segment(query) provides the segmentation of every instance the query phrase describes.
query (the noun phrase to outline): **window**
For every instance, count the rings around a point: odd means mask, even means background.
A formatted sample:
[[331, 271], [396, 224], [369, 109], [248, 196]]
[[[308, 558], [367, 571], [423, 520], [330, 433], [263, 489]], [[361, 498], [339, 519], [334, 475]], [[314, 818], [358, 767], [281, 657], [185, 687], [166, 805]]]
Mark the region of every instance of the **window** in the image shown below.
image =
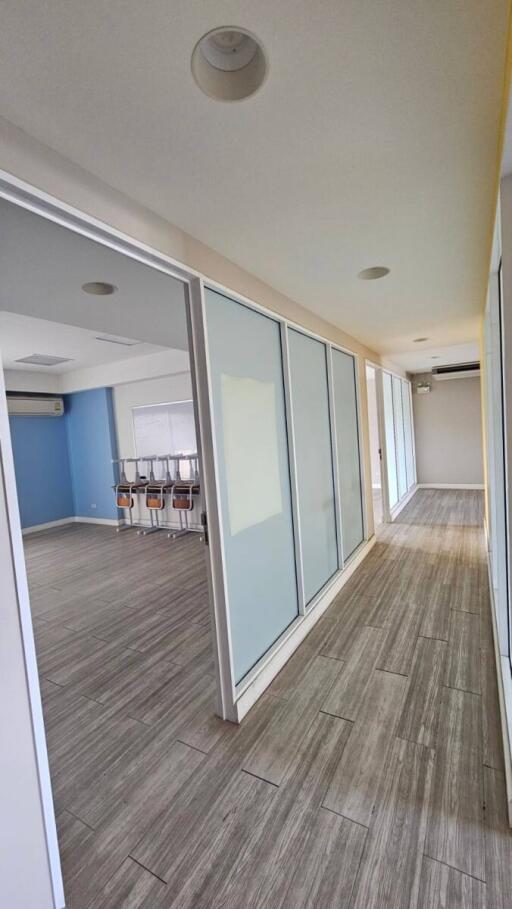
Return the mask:
[[[193, 405], [193, 401], [185, 401], [133, 407], [132, 409], [136, 457], [140, 458], [180, 454], [188, 455], [196, 453], [197, 447]], [[190, 479], [190, 462], [184, 460], [180, 465], [180, 474], [183, 479]], [[162, 464], [155, 464], [155, 478], [161, 477], [164, 468]]]

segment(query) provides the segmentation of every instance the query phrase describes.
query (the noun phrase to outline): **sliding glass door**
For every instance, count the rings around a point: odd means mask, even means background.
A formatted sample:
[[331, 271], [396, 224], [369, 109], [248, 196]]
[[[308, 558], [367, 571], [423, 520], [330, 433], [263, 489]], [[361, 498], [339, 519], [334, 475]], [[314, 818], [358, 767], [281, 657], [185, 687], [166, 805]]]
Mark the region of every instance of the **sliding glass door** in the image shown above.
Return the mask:
[[298, 604], [285, 406], [280, 325], [273, 319], [211, 290], [205, 290], [206, 323], [210, 360], [211, 401], [213, 412], [226, 582], [234, 678], [236, 685], [298, 615]]
[[353, 356], [340, 350], [332, 348], [332, 380], [333, 402], [335, 417], [335, 448], [338, 472], [341, 534], [343, 559], [345, 563], [362, 542], [364, 537], [364, 509], [363, 504], [357, 393], [356, 361]]
[[391, 513], [412, 489], [416, 482], [411, 394], [411, 387], [409, 381], [384, 371], [382, 375], [383, 385], [383, 398], [386, 450], [388, 497], [389, 508]]
[[[208, 383], [197, 382], [199, 406], [206, 445], [205, 464], [211, 458], [211, 473], [205, 469], [206, 502], [209, 511], [215, 615], [219, 636], [218, 657], [223, 698], [223, 715], [238, 719], [240, 701], [267, 687], [268, 669], [278, 654], [291, 653], [289, 642], [304, 628], [311, 627], [320, 604], [325, 608], [347, 563], [364, 540], [363, 495], [356, 362], [355, 357], [251, 304], [228, 297], [214, 288], [204, 288], [199, 305], [191, 309], [196, 351], [203, 359]], [[233, 709], [225, 708], [231, 697]]]
[[326, 345], [314, 338], [295, 330], [288, 330], [289, 368], [295, 453], [299, 523], [305, 603], [308, 604], [338, 569], [337, 531], [335, 509], [330, 415], [329, 406]]

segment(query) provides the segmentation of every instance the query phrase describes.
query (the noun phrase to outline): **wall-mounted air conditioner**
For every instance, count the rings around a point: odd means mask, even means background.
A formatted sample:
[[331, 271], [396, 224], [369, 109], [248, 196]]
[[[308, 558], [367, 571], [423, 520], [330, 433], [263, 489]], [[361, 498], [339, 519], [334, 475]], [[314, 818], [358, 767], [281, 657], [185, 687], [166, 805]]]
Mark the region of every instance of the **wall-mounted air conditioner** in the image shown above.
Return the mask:
[[55, 397], [36, 394], [11, 394], [7, 393], [8, 414], [14, 416], [42, 416], [57, 417], [64, 415], [64, 402], [62, 397], [54, 396]]
[[476, 377], [480, 376], [480, 366], [479, 362], [475, 362], [471, 363], [460, 364], [436, 367], [432, 369], [432, 375], [434, 379], [438, 380], [457, 379], [469, 377]]

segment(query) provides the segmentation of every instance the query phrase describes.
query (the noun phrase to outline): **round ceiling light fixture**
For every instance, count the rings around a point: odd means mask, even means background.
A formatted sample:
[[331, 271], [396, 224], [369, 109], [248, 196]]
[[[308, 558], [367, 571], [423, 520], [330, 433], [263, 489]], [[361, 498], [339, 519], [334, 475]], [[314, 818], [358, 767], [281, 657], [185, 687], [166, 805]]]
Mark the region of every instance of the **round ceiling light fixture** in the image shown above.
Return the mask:
[[364, 269], [358, 273], [359, 279], [364, 280], [374, 280], [379, 279], [384, 277], [390, 273], [390, 268], [383, 266], [372, 266]]
[[206, 33], [197, 43], [192, 53], [191, 66], [193, 76], [198, 86], [207, 96], [223, 101], [238, 101], [250, 97], [260, 88], [264, 81], [267, 71], [267, 60], [261, 44], [256, 37], [247, 31], [233, 26], [225, 26]]
[[87, 294], [99, 296], [112, 295], [117, 290], [116, 286], [108, 282], [96, 281], [87, 282], [82, 285], [82, 290]]
[[418, 343], [425, 342], [429, 340], [429, 338], [425, 337], [418, 337], [420, 338], [413, 339], [413, 343]]

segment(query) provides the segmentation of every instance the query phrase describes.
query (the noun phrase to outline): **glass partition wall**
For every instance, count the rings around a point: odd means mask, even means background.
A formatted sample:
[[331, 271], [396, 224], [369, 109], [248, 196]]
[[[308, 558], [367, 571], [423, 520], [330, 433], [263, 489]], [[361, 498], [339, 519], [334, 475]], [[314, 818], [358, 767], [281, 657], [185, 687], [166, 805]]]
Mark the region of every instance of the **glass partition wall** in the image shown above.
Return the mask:
[[383, 410], [384, 414], [386, 457], [386, 468], [389, 512], [391, 518], [416, 483], [411, 390], [411, 382], [382, 370]]
[[315, 608], [339, 581], [348, 561], [353, 560], [365, 538], [363, 481], [360, 457], [359, 400], [355, 357], [253, 305], [205, 287], [201, 315], [205, 347], [222, 564], [222, 597], [226, 611], [227, 658], [232, 668], [233, 702], [251, 685], [260, 684], [259, 693], [268, 683], [254, 683], [264, 664], [280, 649], [299, 625], [310, 628], [316, 619]]

